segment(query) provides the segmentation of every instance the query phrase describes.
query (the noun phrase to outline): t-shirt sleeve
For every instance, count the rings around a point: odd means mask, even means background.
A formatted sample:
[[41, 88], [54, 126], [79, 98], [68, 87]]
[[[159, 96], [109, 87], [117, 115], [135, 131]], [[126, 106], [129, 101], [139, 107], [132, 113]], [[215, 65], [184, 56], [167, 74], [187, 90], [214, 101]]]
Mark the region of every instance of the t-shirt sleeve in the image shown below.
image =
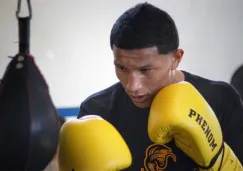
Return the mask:
[[103, 118], [105, 119], [109, 119], [111, 114], [111, 112], [119, 96], [122, 89], [122, 87], [120, 83], [119, 82], [109, 87], [108, 88], [93, 94], [88, 97], [81, 103], [79, 111], [77, 118], [81, 118], [80, 117], [92, 114], [93, 115], [98, 115]]
[[77, 118], [80, 118], [84, 116], [89, 114], [84, 108], [83, 103], [81, 103], [78, 115], [77, 114]]
[[228, 86], [223, 89], [225, 89], [223, 93], [223, 99], [221, 99], [222, 111], [222, 117], [221, 126], [223, 134], [224, 141], [229, 145], [243, 165], [243, 113], [243, 105], [242, 100], [239, 94], [232, 86], [228, 85]]
[[[86, 100], [81, 103], [79, 111], [77, 118], [80, 118], [87, 115], [97, 115], [103, 118], [104, 119], [109, 119], [109, 117], [111, 113], [112, 105], [114, 103], [109, 103], [109, 96], [105, 97], [102, 98], [98, 97]], [[107, 99], [108, 97], [108, 101]]]

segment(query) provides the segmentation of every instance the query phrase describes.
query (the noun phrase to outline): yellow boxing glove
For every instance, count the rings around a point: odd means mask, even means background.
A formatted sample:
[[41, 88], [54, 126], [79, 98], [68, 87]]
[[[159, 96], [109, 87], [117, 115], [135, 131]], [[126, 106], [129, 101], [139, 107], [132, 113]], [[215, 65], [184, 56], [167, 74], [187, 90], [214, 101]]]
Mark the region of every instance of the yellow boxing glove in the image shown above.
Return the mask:
[[242, 167], [238, 159], [228, 145], [223, 140], [221, 128], [218, 119], [209, 105], [197, 90], [189, 82], [182, 82], [170, 85], [162, 89], [155, 97], [152, 103], [149, 116], [148, 125], [148, 133], [151, 140], [155, 143], [168, 143], [173, 139], [178, 147], [188, 156], [193, 159], [195, 163], [199, 165], [199, 170], [218, 171], [218, 170], [225, 171], [243, 171]]
[[79, 119], [72, 120], [64, 123], [60, 132], [60, 136], [58, 156], [59, 171], [118, 171], [127, 168], [131, 165], [132, 160], [130, 151], [127, 145], [121, 136], [118, 132], [110, 123], [98, 116], [94, 115], [88, 115], [90, 116], [85, 116]]

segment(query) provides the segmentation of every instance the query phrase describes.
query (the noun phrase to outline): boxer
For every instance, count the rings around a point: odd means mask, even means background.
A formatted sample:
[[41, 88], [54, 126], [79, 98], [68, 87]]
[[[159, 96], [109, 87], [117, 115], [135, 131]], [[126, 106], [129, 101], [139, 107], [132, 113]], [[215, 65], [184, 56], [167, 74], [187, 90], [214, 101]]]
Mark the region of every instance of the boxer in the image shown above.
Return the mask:
[[[119, 81], [101, 91], [92, 94], [81, 103], [78, 118], [94, 113], [97, 114], [112, 124], [121, 134], [131, 151], [133, 162], [125, 171], [191, 171], [197, 169], [199, 164], [208, 167], [208, 163], [199, 163], [187, 152], [178, 146], [178, 141], [169, 141], [166, 143], [155, 143], [148, 137], [148, 122], [151, 105], [154, 98], [164, 87], [184, 81], [188, 82], [194, 86], [211, 108], [218, 120], [215, 124], [214, 130], [221, 130], [223, 140], [217, 139], [220, 147], [223, 141], [226, 149], [230, 149], [242, 164], [243, 162], [243, 138], [243, 108], [241, 99], [238, 92], [230, 85], [226, 82], [210, 80], [194, 74], [187, 71], [179, 70], [178, 67], [184, 55], [184, 50], [179, 45], [179, 37], [176, 25], [172, 17], [165, 11], [149, 3], [139, 3], [123, 12], [115, 22], [111, 29], [110, 38], [110, 46], [113, 53], [114, 70]], [[192, 118], [194, 123], [198, 115], [193, 112]], [[192, 148], [195, 154], [199, 148]], [[213, 149], [218, 151], [218, 146]], [[199, 160], [204, 159], [202, 155]], [[198, 62], [193, 65], [200, 65]], [[206, 124], [202, 127], [206, 129]], [[205, 124], [202, 119], [202, 124]]]

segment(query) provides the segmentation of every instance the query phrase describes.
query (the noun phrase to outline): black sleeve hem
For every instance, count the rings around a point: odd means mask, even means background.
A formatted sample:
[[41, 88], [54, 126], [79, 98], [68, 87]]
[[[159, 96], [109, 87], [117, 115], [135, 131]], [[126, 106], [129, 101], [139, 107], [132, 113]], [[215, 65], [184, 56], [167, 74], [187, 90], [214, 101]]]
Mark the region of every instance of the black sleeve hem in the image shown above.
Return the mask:
[[84, 110], [86, 109], [83, 108], [83, 102], [80, 106], [80, 108], [79, 112], [77, 116], [78, 119], [86, 115], [88, 115], [88, 112]]

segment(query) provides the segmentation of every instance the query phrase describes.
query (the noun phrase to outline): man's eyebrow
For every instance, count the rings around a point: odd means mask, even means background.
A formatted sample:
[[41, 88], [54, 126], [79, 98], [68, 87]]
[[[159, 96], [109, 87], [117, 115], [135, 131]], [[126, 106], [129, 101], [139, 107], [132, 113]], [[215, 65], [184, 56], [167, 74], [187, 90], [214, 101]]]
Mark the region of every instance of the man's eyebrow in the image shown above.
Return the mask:
[[118, 63], [120, 62], [114, 61], [114, 65], [119, 66], [123, 66], [120, 64]]
[[[139, 68], [137, 69], [145, 69], [155, 67], [150, 64], [146, 64], [142, 66], [137, 67]], [[114, 65], [119, 67], [123, 67], [123, 65], [116, 61], [114, 61]]]
[[146, 64], [146, 65], [140, 67], [141, 69], [148, 68], [154, 67], [150, 64]]

